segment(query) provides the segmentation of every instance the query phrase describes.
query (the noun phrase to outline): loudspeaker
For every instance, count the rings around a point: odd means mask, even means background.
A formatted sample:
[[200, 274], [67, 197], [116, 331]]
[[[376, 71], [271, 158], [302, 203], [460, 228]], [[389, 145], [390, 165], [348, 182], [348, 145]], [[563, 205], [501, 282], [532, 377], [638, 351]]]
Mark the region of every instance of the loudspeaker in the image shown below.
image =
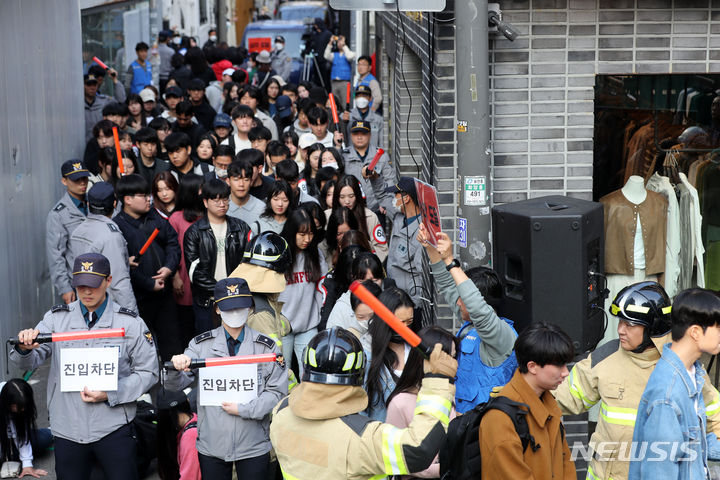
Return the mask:
[[602, 338], [606, 323], [604, 309], [604, 247], [603, 208], [600, 203], [561, 196], [547, 196], [494, 207], [492, 211], [494, 267], [503, 284], [504, 298], [498, 313], [515, 322], [515, 328], [519, 333], [532, 322], [542, 321], [557, 324], [572, 338], [577, 353], [591, 351]]

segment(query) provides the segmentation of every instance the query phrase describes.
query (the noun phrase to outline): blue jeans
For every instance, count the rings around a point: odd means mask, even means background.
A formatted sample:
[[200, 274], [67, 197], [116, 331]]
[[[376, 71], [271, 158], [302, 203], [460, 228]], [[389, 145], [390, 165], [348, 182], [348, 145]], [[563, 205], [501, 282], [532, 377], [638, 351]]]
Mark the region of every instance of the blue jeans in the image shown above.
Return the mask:
[[291, 365], [293, 350], [298, 360], [299, 372], [299, 380], [302, 376], [303, 370], [303, 359], [302, 354], [309, 341], [318, 333], [317, 328], [313, 328], [305, 332], [298, 333], [292, 332], [287, 335], [282, 337], [282, 352], [287, 365]]

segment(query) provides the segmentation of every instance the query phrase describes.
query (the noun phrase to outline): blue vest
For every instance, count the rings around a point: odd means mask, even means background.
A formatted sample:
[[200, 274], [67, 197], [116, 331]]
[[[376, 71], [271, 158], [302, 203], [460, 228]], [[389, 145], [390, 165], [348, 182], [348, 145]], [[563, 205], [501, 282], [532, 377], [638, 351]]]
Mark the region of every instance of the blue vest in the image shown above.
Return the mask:
[[334, 80], [350, 81], [352, 75], [351, 68], [350, 64], [344, 55], [339, 52], [334, 52], [334, 57], [331, 70], [331, 79]]
[[[517, 367], [517, 360], [514, 352], [500, 365], [496, 367], [487, 366], [480, 360], [479, 349], [482, 341], [475, 331], [471, 322], [466, 321], [456, 336], [461, 339], [456, 383], [456, 411], [461, 414], [471, 410], [474, 406], [488, 401], [490, 393], [494, 387], [505, 385], [512, 377]], [[514, 322], [505, 318], [501, 318], [512, 327]], [[469, 326], [470, 332], [464, 332]]]
[[149, 61], [145, 61], [145, 70], [135, 59], [131, 64], [133, 71], [133, 78], [130, 87], [131, 93], [138, 94], [145, 86], [152, 84], [152, 68]]
[[[364, 85], [370, 87], [370, 85], [371, 81], [376, 80], [377, 80], [372, 73], [368, 73], [366, 77], [358, 82], [358, 83], [355, 88], [359, 85]], [[369, 106], [373, 106], [373, 100], [371, 99]]]

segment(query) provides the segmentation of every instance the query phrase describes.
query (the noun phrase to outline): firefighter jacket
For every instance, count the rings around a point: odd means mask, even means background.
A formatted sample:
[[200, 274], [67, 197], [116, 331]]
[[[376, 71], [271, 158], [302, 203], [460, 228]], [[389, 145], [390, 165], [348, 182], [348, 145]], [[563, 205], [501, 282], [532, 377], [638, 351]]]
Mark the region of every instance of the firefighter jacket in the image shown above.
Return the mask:
[[[671, 341], [670, 334], [653, 339], [654, 346], [641, 353], [626, 351], [619, 344], [619, 340], [612, 341], [600, 347], [574, 366], [570, 374], [554, 393], [563, 414], [580, 414], [599, 402], [600, 410], [597, 427], [590, 440], [591, 454], [586, 480], [623, 480], [628, 478], [629, 460], [636, 453], [631, 450], [637, 408], [649, 377], [660, 357], [662, 346]], [[720, 435], [720, 396], [707, 377], [703, 392], [708, 422], [708, 430]]]
[[407, 428], [401, 429], [389, 424], [371, 420], [359, 414], [367, 405], [367, 395], [361, 387], [322, 384], [303, 382], [275, 407], [270, 428], [270, 437], [285, 479], [291, 480], [380, 479], [392, 475], [402, 475], [422, 471], [430, 465], [445, 440], [454, 390], [447, 378], [425, 377], [418, 395], [414, 418]]

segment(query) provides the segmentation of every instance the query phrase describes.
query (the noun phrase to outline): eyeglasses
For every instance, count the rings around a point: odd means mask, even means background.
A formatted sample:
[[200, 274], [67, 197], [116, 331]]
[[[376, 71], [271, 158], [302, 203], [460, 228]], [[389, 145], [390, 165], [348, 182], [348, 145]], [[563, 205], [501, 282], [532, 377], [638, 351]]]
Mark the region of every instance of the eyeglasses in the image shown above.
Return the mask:
[[149, 194], [145, 194], [139, 193], [137, 194], [131, 195], [132, 197], [139, 198], [149, 199], [153, 196]]
[[209, 199], [209, 201], [216, 205], [229, 205], [230, 199], [228, 198], [220, 198], [218, 199]]

